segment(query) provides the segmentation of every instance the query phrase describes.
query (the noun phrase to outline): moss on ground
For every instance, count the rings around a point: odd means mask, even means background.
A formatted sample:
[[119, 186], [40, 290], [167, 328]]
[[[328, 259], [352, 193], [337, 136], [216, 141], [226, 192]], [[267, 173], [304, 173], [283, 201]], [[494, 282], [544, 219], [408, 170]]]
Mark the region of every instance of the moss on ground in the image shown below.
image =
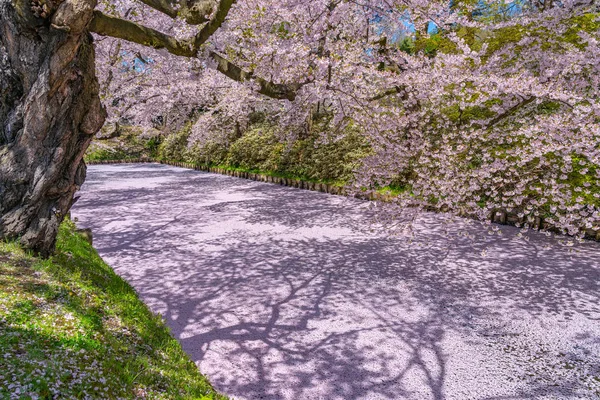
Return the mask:
[[0, 242], [0, 398], [125, 398], [172, 399], [226, 399], [215, 391], [171, 335], [159, 316], [153, 314], [139, 298], [133, 288], [117, 275], [76, 230], [73, 222], [67, 221], [61, 226], [56, 254], [49, 259], [43, 260], [25, 252], [15, 243]]

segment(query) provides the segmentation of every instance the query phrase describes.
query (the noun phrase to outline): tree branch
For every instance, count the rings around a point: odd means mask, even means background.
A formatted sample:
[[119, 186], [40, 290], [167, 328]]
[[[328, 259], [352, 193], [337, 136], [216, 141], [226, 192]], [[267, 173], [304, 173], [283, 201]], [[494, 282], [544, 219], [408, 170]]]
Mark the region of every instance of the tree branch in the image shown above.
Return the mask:
[[[403, 87], [397, 86], [396, 87], [389, 89], [374, 96], [368, 99], [368, 101], [375, 101], [380, 100], [386, 97], [397, 94], [402, 93], [406, 90], [406, 87], [402, 86]], [[403, 97], [406, 97], [405, 93]]]
[[163, 13], [167, 15], [172, 18], [176, 18], [178, 15], [178, 10], [174, 6], [173, 2], [168, 0], [139, 0], [143, 3], [154, 9]]
[[533, 102], [536, 98], [533, 96], [526, 98], [522, 101], [511, 107], [502, 113], [498, 115], [487, 123], [487, 128], [491, 127], [495, 125], [505, 118], [506, 118], [512, 115], [516, 112], [521, 108]]
[[212, 50], [209, 55], [217, 62], [217, 70], [233, 80], [240, 82], [251, 80], [253, 80], [260, 85], [259, 93], [275, 99], [287, 99], [291, 101], [295, 99], [297, 91], [301, 85], [300, 84], [290, 85], [278, 84], [271, 82], [259, 77], [255, 77], [253, 73], [245, 71], [241, 68]]
[[[94, 17], [90, 26], [90, 31], [101, 35], [114, 37], [157, 49], [164, 49], [174, 55], [188, 57], [197, 57], [201, 46], [218, 28], [225, 18], [229, 9], [236, 0], [222, 0], [221, 5], [225, 8], [220, 8], [214, 18], [193, 39], [180, 40], [155, 30], [133, 22], [105, 15], [99, 11], [94, 11]], [[209, 54], [217, 63], [217, 70], [233, 80], [240, 82], [253, 80], [260, 85], [259, 93], [275, 99], [283, 99], [294, 100], [298, 89], [300, 85], [289, 85], [277, 84], [255, 76], [250, 72], [245, 71], [214, 51]]]
[[[185, 40], [180, 40], [158, 31], [130, 21], [106, 15], [99, 11], [95, 11], [93, 20], [90, 27], [90, 31], [103, 35], [119, 38], [158, 49], [164, 48], [171, 53], [180, 56], [193, 57], [197, 56], [199, 49], [219, 28], [225, 20], [231, 8], [237, 0], [220, 0], [218, 7], [213, 18], [192, 38]], [[174, 11], [167, 7], [170, 3], [166, 0], [145, 0], [144, 3], [152, 6], [161, 7], [170, 12]], [[195, 5], [210, 3], [210, 0], [195, 1]]]
[[189, 25], [198, 25], [209, 21], [206, 16], [210, 14], [215, 4], [216, 0], [197, 0], [193, 1], [179, 0], [139, 0], [143, 3], [154, 9], [163, 13], [174, 19], [181, 16]]
[[169, 52], [175, 55], [189, 57], [197, 57], [198, 49], [193, 45], [191, 40], [180, 40], [155, 30], [133, 22], [110, 16], [96, 10], [90, 26], [90, 31], [104, 36], [109, 36], [122, 39], [157, 49], [165, 49]]

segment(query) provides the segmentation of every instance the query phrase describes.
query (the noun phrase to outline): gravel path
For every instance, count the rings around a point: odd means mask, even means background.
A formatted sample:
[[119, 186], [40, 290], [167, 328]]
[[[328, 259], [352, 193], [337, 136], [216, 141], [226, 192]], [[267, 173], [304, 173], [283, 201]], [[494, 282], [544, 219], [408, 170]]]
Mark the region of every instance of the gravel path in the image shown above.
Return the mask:
[[529, 240], [517, 239], [514, 228], [504, 227], [500, 234], [490, 235], [485, 229], [465, 223], [448, 229], [438, 215], [424, 214], [417, 223], [414, 241], [370, 232], [365, 202], [314, 192], [159, 165], [90, 166], [81, 198], [72, 211], [80, 226], [93, 228], [95, 246], [108, 263], [134, 286], [151, 309], [162, 314], [185, 349], [218, 389], [236, 399], [436, 399], [600, 399], [600, 244], [586, 243], [569, 249], [540, 234], [531, 234]]

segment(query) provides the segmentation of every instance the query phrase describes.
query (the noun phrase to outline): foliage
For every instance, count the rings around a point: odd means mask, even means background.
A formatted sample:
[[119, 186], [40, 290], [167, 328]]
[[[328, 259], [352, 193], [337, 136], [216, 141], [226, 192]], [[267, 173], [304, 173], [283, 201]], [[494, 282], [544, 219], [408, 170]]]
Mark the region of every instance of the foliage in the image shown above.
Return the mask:
[[208, 140], [200, 144], [199, 142], [191, 146], [188, 145], [186, 155], [182, 161], [196, 162], [196, 163], [208, 165], [223, 165], [227, 163], [228, 155], [228, 148], [226, 144], [220, 141], [212, 140]]
[[0, 243], [0, 353], [0, 397], [7, 398], [16, 395], [20, 398], [111, 398], [222, 399], [189, 359], [158, 316], [151, 313], [128, 284], [114, 273], [75, 229], [73, 222], [67, 221], [60, 228], [56, 255], [44, 261], [26, 253], [14, 243]]
[[370, 154], [370, 147], [358, 130], [349, 127], [337, 137], [323, 138], [322, 134], [315, 132], [307, 139], [296, 142], [287, 153], [283, 152], [279, 169], [300, 176], [305, 176], [310, 179], [348, 183], [351, 182], [363, 159]]
[[157, 137], [153, 137], [149, 139], [144, 143], [144, 148], [150, 152], [151, 156], [152, 156], [156, 155], [159, 149], [162, 142], [163, 141], [159, 138]]
[[[227, 147], [229, 163], [247, 168], [266, 168], [329, 179], [346, 178], [351, 167], [341, 172], [338, 154], [331, 156], [343, 143], [327, 147], [329, 132], [337, 132], [350, 121], [371, 149], [355, 174], [354, 190], [399, 186], [397, 204], [427, 207], [431, 201], [453, 213], [474, 212], [486, 220], [496, 210], [517, 210], [527, 222], [544, 215], [547, 222], [568, 234], [581, 235], [585, 229], [600, 229], [600, 213], [594, 188], [599, 187], [600, 97], [600, 24], [598, 3], [591, 0], [534, 2], [530, 1], [418, 0], [399, 1], [371, 0], [361, 3], [331, 0], [305, 1], [243, 0], [228, 10], [227, 22], [206, 45], [206, 51], [188, 63], [164, 53], [154, 53], [151, 71], [130, 69], [125, 73], [112, 75], [113, 100], [134, 92], [169, 102], [173, 100], [204, 110], [187, 138], [205, 160], [210, 146], [221, 150], [214, 161], [222, 162]], [[110, 11], [120, 17], [132, 7], [139, 11], [132, 19], [155, 28], [173, 26], [167, 33], [176, 36], [187, 31], [182, 20], [174, 21], [152, 9], [123, 0]], [[255, 129], [247, 116], [258, 111], [268, 116], [266, 123], [277, 127], [274, 138], [252, 132], [239, 143], [240, 134]], [[274, 97], [264, 86], [265, 79], [273, 86], [282, 85], [294, 88], [293, 100], [270, 100], [257, 94], [257, 89]], [[333, 116], [326, 129], [318, 129], [321, 139], [311, 137], [315, 130], [308, 127], [315, 111]], [[115, 41], [106, 40], [99, 57], [107, 60]], [[150, 113], [145, 100], [137, 112], [129, 111], [138, 119]], [[215, 65], [209, 54], [220, 53], [230, 63]], [[128, 48], [127, 57], [139, 53], [141, 46], [119, 43]], [[100, 77], [110, 76], [107, 62], [101, 64]], [[234, 77], [232, 64], [245, 73]], [[571, 175], [579, 167], [584, 178]]]
[[231, 134], [231, 144], [210, 140], [206, 142], [188, 143], [189, 135], [189, 128], [184, 129], [167, 138], [162, 145], [160, 156], [163, 160], [182, 161], [219, 166], [248, 171], [259, 171], [280, 176], [295, 177], [313, 181], [336, 182], [351, 182], [354, 173], [360, 164], [360, 160], [370, 154], [369, 145], [355, 128], [348, 126], [344, 131], [325, 140], [322, 133], [315, 129], [304, 139], [289, 140], [280, 136], [275, 125], [258, 121], [238, 138]]
[[278, 161], [280, 160], [284, 145], [278, 142], [273, 127], [263, 124], [251, 129], [230, 145], [227, 160], [227, 164], [235, 167], [240, 167], [246, 169], [252, 169], [272, 171], [277, 171], [279, 168]]
[[122, 148], [103, 147], [96, 145], [91, 145], [86, 152], [85, 161], [90, 162], [97, 161], [120, 160], [131, 158], [138, 158], [131, 156], [131, 152], [121, 149]]
[[165, 159], [176, 161], [187, 161], [186, 156], [188, 141], [191, 131], [191, 125], [189, 124], [176, 133], [169, 136], [165, 139], [159, 148], [159, 157]]
[[95, 139], [85, 153], [85, 161], [100, 161], [147, 158], [154, 158], [158, 156], [160, 146], [162, 142], [162, 136], [157, 136], [145, 137], [144, 128], [129, 126], [121, 126], [119, 136], [107, 139]]

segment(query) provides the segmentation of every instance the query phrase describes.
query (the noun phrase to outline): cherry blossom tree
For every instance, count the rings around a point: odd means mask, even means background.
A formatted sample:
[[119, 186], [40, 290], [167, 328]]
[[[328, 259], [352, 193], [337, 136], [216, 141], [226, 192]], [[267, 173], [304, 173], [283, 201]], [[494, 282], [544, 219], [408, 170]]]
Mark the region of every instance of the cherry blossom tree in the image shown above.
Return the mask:
[[[399, 188], [398, 207], [432, 207], [458, 214], [473, 214], [486, 219], [499, 210], [521, 212], [525, 224], [534, 225], [538, 217], [572, 235], [598, 226], [599, 133], [599, 9], [593, 0], [314, 0], [261, 0], [181, 1], [171, 0], [67, 1], [12, 1], [2, 3], [2, 80], [26, 97], [2, 97], [3, 137], [0, 150], [2, 164], [0, 237], [20, 237], [23, 244], [48, 252], [54, 243], [54, 234], [85, 174], [81, 156], [105, 117], [97, 99], [101, 97], [113, 116], [124, 110], [143, 123], [175, 104], [192, 109], [199, 104], [210, 104], [210, 111], [197, 121], [192, 140], [209, 137], [222, 120], [226, 129], [244, 122], [245, 114], [258, 105], [277, 114], [282, 128], [303, 125], [318, 108], [332, 115], [330, 128], [337, 130], [350, 123], [360, 128], [374, 150], [356, 175], [355, 191], [376, 190], [391, 184]], [[19, 33], [37, 29], [41, 38], [25, 37], [38, 47], [53, 37], [57, 44], [42, 54], [25, 75], [13, 39]], [[80, 77], [57, 87], [55, 65]], [[93, 72], [93, 52], [88, 32], [96, 34], [99, 85]], [[21, 98], [58, 105], [42, 113]], [[30, 85], [40, 76], [54, 85]], [[44, 123], [34, 129], [27, 122], [44, 117]], [[34, 150], [38, 156], [21, 157]], [[65, 87], [70, 102], [63, 101]]]
[[[216, 33], [207, 45], [200, 70], [211, 71], [223, 57], [249, 73], [292, 89], [287, 99], [276, 104], [254, 95], [261, 85], [245, 78], [245, 86], [208, 74], [213, 83], [202, 87], [223, 87], [220, 101], [212, 100], [211, 111], [196, 121], [191, 142], [227, 136], [255, 104], [278, 116], [278, 124], [286, 134], [308, 121], [317, 106], [334, 115], [329, 129], [336, 130], [348, 122], [360, 127], [373, 146], [373, 154], [356, 174], [355, 192], [376, 190], [391, 184], [402, 192], [395, 199], [397, 211], [417, 207], [473, 215], [488, 221], [498, 213], [516, 213], [523, 227], [552, 227], [579, 236], [598, 229], [599, 221], [599, 85], [598, 7], [593, 1], [310, 1], [280, 1], [257, 0], [240, 2], [231, 10], [225, 28]], [[206, 98], [200, 90], [189, 93], [193, 101]], [[168, 90], [163, 95], [175, 99]]]
[[[0, 237], [19, 239], [22, 244], [42, 254], [48, 254], [53, 250], [59, 225], [73, 203], [73, 196], [86, 177], [83, 155], [93, 136], [101, 128], [106, 115], [100, 100], [100, 88], [95, 73], [95, 54], [90, 31], [126, 39], [156, 48], [164, 48], [179, 55], [195, 57], [202, 46], [222, 24], [233, 4], [233, 0], [211, 1], [146, 1], [145, 4], [171, 19], [183, 18], [195, 33], [188, 39], [179, 39], [125, 19], [116, 18], [100, 11], [96, 0], [2, 0], [0, 7]], [[263, 85], [266, 92], [278, 89], [265, 81]]]

